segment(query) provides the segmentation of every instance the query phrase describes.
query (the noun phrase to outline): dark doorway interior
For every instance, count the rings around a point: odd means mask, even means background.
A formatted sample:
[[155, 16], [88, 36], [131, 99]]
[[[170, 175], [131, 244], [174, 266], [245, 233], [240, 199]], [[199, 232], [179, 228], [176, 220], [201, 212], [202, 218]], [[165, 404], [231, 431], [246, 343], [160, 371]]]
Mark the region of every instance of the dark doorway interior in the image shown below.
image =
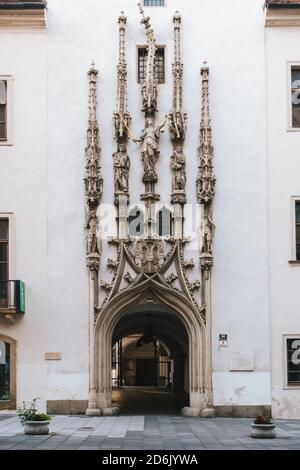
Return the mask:
[[188, 355], [188, 339], [185, 327], [176, 314], [166, 311], [162, 311], [161, 307], [155, 306], [150, 310], [149, 306], [142, 307], [124, 315], [116, 326], [113, 337], [112, 348], [112, 369], [113, 405], [120, 408], [122, 414], [168, 414], [179, 413], [181, 408], [189, 404], [188, 392], [189, 388], [188, 375], [189, 366]]
[[139, 386], [155, 386], [156, 384], [156, 374], [155, 361], [152, 359], [137, 359], [136, 362], [136, 385]]

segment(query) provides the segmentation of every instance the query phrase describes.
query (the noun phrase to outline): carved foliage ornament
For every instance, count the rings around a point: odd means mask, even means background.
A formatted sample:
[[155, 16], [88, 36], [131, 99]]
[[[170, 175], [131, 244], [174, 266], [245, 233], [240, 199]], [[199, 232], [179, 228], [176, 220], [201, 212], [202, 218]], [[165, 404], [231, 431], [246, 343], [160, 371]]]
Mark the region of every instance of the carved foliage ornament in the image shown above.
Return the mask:
[[[185, 266], [190, 269], [193, 262], [184, 260], [184, 241], [172, 239], [166, 240], [166, 247], [164, 241], [158, 237], [145, 236], [136, 240], [129, 239], [125, 240], [114, 239], [110, 241], [118, 247], [117, 261], [108, 260], [108, 266], [114, 269], [114, 274], [112, 282], [108, 284], [104, 282], [100, 282], [100, 287], [106, 291], [106, 297], [100, 308], [96, 310], [95, 321], [102, 311], [105, 308], [122, 292], [123, 288], [122, 280], [125, 279], [127, 283], [126, 291], [130, 297], [132, 291], [139, 291], [142, 285], [148, 302], [155, 302], [155, 289], [169, 293], [176, 292], [185, 297], [186, 303], [190, 305], [192, 309], [196, 310], [201, 317], [204, 325], [206, 321], [205, 316], [205, 307], [201, 306], [196, 299], [195, 295], [195, 291], [201, 287], [199, 280], [190, 282], [187, 276]], [[177, 286], [172, 286], [177, 280]], [[129, 265], [131, 273], [127, 270]]]

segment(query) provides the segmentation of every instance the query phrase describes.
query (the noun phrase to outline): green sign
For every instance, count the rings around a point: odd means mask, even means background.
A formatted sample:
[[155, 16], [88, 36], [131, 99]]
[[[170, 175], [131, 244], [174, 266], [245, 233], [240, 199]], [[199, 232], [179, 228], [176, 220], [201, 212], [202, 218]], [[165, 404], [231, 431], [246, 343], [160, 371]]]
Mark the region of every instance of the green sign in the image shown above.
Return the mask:
[[22, 281], [18, 281], [18, 311], [21, 313], [25, 313], [25, 283]]

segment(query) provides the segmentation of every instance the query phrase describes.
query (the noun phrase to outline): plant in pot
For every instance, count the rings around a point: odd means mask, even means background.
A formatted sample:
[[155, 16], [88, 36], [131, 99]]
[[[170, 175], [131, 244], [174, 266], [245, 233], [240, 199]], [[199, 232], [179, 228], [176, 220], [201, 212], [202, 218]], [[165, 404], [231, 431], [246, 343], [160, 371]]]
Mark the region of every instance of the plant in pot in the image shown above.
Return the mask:
[[276, 438], [275, 424], [272, 420], [272, 418], [268, 416], [262, 416], [260, 415], [256, 417], [254, 421], [251, 425], [251, 437], [256, 438]]
[[38, 399], [36, 398], [32, 400], [31, 404], [27, 407], [25, 402], [23, 402], [23, 407], [17, 409], [17, 414], [21, 422], [24, 426], [24, 433], [31, 435], [44, 435], [49, 433], [49, 426], [51, 418], [49, 415], [41, 413], [37, 413], [37, 405]]

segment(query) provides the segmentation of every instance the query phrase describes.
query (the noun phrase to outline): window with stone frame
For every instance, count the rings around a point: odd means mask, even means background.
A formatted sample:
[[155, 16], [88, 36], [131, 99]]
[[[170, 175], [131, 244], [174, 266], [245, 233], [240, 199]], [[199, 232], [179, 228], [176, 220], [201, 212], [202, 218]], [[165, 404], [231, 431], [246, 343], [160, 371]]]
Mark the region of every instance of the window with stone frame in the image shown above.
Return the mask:
[[300, 386], [300, 336], [296, 336], [294, 337], [286, 337], [286, 348], [287, 370], [287, 386]]
[[296, 200], [295, 203], [295, 241], [296, 247], [295, 245], [296, 251], [295, 249], [296, 255], [296, 260], [299, 261], [300, 261], [300, 200]]
[[7, 280], [8, 282], [9, 262], [9, 223], [8, 219], [4, 218], [0, 218], [0, 306], [6, 307], [8, 299], [8, 287]]
[[292, 66], [291, 69], [291, 104], [292, 110], [291, 108], [292, 115], [291, 124], [293, 128], [300, 128], [300, 66]]
[[1, 340], [0, 337], [0, 401], [10, 401], [10, 344]]
[[7, 81], [1, 79], [0, 82], [0, 141], [6, 141], [7, 139]]
[[[165, 48], [161, 46], [157, 46], [155, 62], [155, 78], [158, 84], [162, 84], [165, 83]], [[147, 51], [147, 47], [141, 46], [143, 47], [138, 47], [138, 83], [142, 83], [145, 78], [146, 73]]]
[[144, 0], [144, 5], [145, 7], [158, 6], [164, 6], [165, 4], [165, 0]]

